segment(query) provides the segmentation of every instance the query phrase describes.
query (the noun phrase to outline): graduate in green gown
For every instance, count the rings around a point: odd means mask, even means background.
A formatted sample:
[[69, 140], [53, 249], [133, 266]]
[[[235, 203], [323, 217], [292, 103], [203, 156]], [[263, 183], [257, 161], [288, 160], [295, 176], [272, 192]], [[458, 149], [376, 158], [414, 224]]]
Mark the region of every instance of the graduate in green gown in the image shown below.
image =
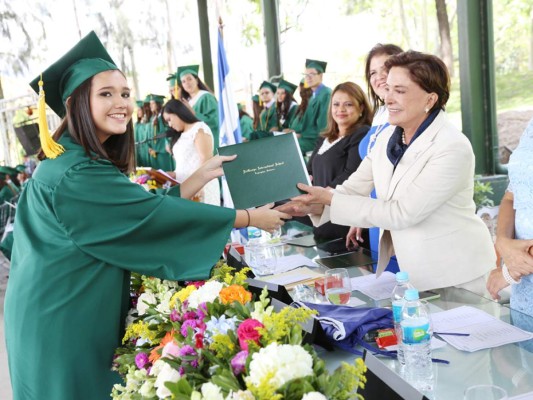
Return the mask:
[[250, 141], [250, 136], [254, 129], [253, 126], [253, 119], [244, 109], [242, 104], [238, 103], [239, 118], [239, 122], [241, 130], [241, 134], [244, 141]]
[[135, 102], [137, 106], [136, 115], [136, 121], [134, 127], [135, 146], [136, 164], [139, 167], [148, 166], [149, 154], [148, 152], [147, 133], [149, 125], [148, 121], [149, 119], [149, 112], [147, 116], [146, 110], [149, 109], [149, 104], [144, 102], [143, 100], [139, 100]]
[[157, 170], [172, 171], [175, 169], [175, 163], [173, 158], [169, 151], [169, 142], [168, 137], [161, 137], [168, 129], [164, 122], [162, 115], [162, 108], [165, 97], [161, 95], [149, 94], [145, 100], [150, 104], [151, 117], [149, 121], [149, 125], [146, 129], [146, 138], [149, 156], [147, 161], [149, 166]]
[[306, 64], [305, 80], [306, 84], [313, 92], [311, 99], [301, 121], [301, 130], [296, 130], [297, 135], [301, 150], [304, 155], [308, 152], [313, 150], [318, 139], [319, 133], [326, 128], [328, 109], [332, 90], [322, 83], [324, 73], [326, 69], [327, 63], [322, 61], [307, 59]]
[[289, 127], [283, 130], [285, 132], [302, 132], [302, 127], [303, 117], [307, 108], [313, 92], [310, 88], [306, 87], [305, 80], [306, 79], [302, 79], [299, 85], [300, 104], [298, 106], [293, 117], [293, 118], [289, 124]]
[[199, 77], [198, 73], [199, 69], [199, 65], [182, 66], [177, 68], [178, 83], [180, 90], [181, 99], [187, 102], [193, 109], [197, 118], [206, 123], [211, 130], [214, 140], [214, 154], [216, 154], [219, 146], [219, 121], [218, 102], [212, 91]]
[[293, 96], [297, 86], [285, 80], [281, 80], [278, 85], [276, 93], [277, 100], [276, 105], [277, 119], [278, 123], [277, 128], [277, 132], [282, 132], [289, 127], [296, 112], [298, 105], [294, 100]]
[[45, 123], [40, 123], [41, 163], [19, 199], [16, 216], [11, 267], [5, 300], [5, 334], [14, 400], [91, 400], [108, 398], [114, 384], [120, 381], [118, 373], [111, 371], [114, 349], [120, 345], [128, 306], [130, 270], [165, 279], [186, 280], [207, 278], [213, 265], [220, 257], [232, 227], [243, 227], [250, 224], [272, 231], [282, 224], [287, 215], [266, 207], [250, 210], [236, 210], [192, 202], [179, 197], [190, 198], [208, 181], [222, 175], [221, 163], [235, 157], [214, 156], [179, 187], [173, 187], [165, 194], [152, 194], [128, 180], [127, 173], [133, 169], [134, 141], [131, 117], [133, 109], [128, 82], [92, 31], [73, 48], [32, 82], [31, 87], [38, 92], [41, 78], [43, 91], [39, 101], [39, 115], [45, 117], [44, 92], [48, 104], [63, 120], [52, 138]]
[[256, 130], [251, 134], [251, 139], [259, 139], [265, 137], [272, 136], [272, 132], [277, 130], [278, 122], [276, 108], [276, 99], [275, 94], [277, 89], [276, 85], [264, 80], [259, 87], [259, 93], [260, 105], [262, 108]]
[[4, 204], [5, 202], [9, 202], [15, 197], [18, 195], [18, 191], [15, 190], [12, 185], [10, 185], [8, 181], [8, 177], [6, 173], [0, 172], [0, 205]]

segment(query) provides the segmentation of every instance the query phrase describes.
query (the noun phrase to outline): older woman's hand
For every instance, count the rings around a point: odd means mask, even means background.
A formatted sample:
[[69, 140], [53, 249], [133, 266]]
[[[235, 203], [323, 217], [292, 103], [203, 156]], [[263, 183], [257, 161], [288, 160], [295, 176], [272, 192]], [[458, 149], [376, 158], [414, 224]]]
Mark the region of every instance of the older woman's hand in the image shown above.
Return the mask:
[[312, 214], [320, 215], [323, 210], [323, 204], [307, 204], [297, 200], [294, 200], [278, 206], [274, 209], [286, 213], [294, 217], [302, 217], [307, 215]]
[[513, 239], [502, 237], [498, 237], [495, 244], [497, 250], [503, 259], [511, 274], [515, 278], [533, 273], [533, 257], [529, 252], [533, 245], [533, 240], [525, 240]]
[[355, 249], [359, 247], [359, 242], [365, 242], [362, 238], [362, 228], [355, 227], [351, 227], [346, 237], [346, 245], [345, 243], [346, 248], [351, 249]]
[[503, 275], [501, 268], [496, 268], [490, 272], [489, 277], [487, 283], [487, 289], [491, 295], [494, 300], [499, 300], [500, 298], [499, 292], [503, 289], [509, 285], [506, 281]]
[[300, 202], [307, 205], [317, 204], [326, 205], [330, 205], [332, 200], [333, 194], [330, 190], [322, 187], [316, 186], [310, 186], [302, 183], [298, 183], [297, 187], [308, 193], [296, 197], [291, 200]]

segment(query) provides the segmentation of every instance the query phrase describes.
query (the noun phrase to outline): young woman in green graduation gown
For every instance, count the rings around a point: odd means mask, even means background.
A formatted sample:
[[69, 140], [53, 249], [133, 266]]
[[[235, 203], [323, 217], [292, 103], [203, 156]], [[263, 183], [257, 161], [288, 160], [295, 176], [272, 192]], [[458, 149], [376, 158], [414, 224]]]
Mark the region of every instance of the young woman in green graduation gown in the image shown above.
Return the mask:
[[207, 124], [211, 130], [214, 140], [214, 155], [219, 145], [219, 124], [218, 103], [210, 88], [198, 77], [199, 65], [189, 65], [187, 66], [178, 67], [177, 72], [177, 78], [180, 89], [181, 100], [187, 101], [195, 113], [196, 117]]
[[167, 128], [162, 117], [162, 108], [164, 101], [164, 96], [151, 94], [144, 101], [150, 104], [151, 117], [146, 130], [148, 153], [148, 166], [149, 166], [157, 170], [169, 171], [175, 169], [175, 163], [173, 158], [168, 149], [168, 146], [170, 142], [167, 137], [159, 137], [166, 132]]
[[[46, 93], [46, 103], [64, 119], [52, 138], [41, 123], [41, 141], [45, 157], [20, 197], [17, 208], [15, 236], [10, 273], [5, 302], [5, 333], [14, 400], [91, 400], [108, 398], [114, 384], [119, 382], [119, 376], [111, 370], [114, 350], [121, 342], [128, 305], [130, 270], [165, 279], [193, 280], [206, 278], [222, 252], [232, 228], [250, 224], [272, 231], [282, 224], [287, 215], [266, 207], [247, 211], [212, 206], [184, 200], [194, 194], [208, 181], [222, 174], [221, 163], [235, 157], [213, 157], [179, 187], [171, 188], [166, 195], [148, 193], [141, 186], [130, 182], [125, 174], [133, 168], [134, 147], [130, 90], [123, 74], [115, 65], [93, 31], [31, 84], [36, 91], [42, 82]], [[40, 114], [45, 121], [44, 99], [40, 97]]]

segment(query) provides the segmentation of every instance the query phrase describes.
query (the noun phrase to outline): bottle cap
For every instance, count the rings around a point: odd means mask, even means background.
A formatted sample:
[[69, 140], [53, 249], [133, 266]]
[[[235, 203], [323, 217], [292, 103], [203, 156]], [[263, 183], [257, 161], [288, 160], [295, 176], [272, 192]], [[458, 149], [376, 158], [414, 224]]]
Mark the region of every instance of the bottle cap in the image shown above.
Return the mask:
[[409, 276], [407, 272], [403, 271], [401, 271], [396, 273], [396, 281], [399, 282], [403, 281], [407, 281], [409, 280]]
[[404, 294], [404, 297], [406, 301], [410, 301], [419, 299], [419, 293], [417, 289], [407, 289]]

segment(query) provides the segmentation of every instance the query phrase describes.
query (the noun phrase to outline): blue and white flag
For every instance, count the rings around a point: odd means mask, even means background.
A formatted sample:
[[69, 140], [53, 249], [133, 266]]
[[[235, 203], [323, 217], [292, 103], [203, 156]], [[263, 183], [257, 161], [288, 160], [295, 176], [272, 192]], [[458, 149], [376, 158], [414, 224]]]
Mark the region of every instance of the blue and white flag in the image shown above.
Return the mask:
[[219, 96], [219, 100], [218, 104], [220, 133], [219, 138], [219, 146], [224, 146], [242, 142], [242, 140], [237, 103], [233, 100], [233, 94], [229, 77], [229, 67], [227, 61], [222, 35], [220, 29], [218, 31], [218, 72]]

